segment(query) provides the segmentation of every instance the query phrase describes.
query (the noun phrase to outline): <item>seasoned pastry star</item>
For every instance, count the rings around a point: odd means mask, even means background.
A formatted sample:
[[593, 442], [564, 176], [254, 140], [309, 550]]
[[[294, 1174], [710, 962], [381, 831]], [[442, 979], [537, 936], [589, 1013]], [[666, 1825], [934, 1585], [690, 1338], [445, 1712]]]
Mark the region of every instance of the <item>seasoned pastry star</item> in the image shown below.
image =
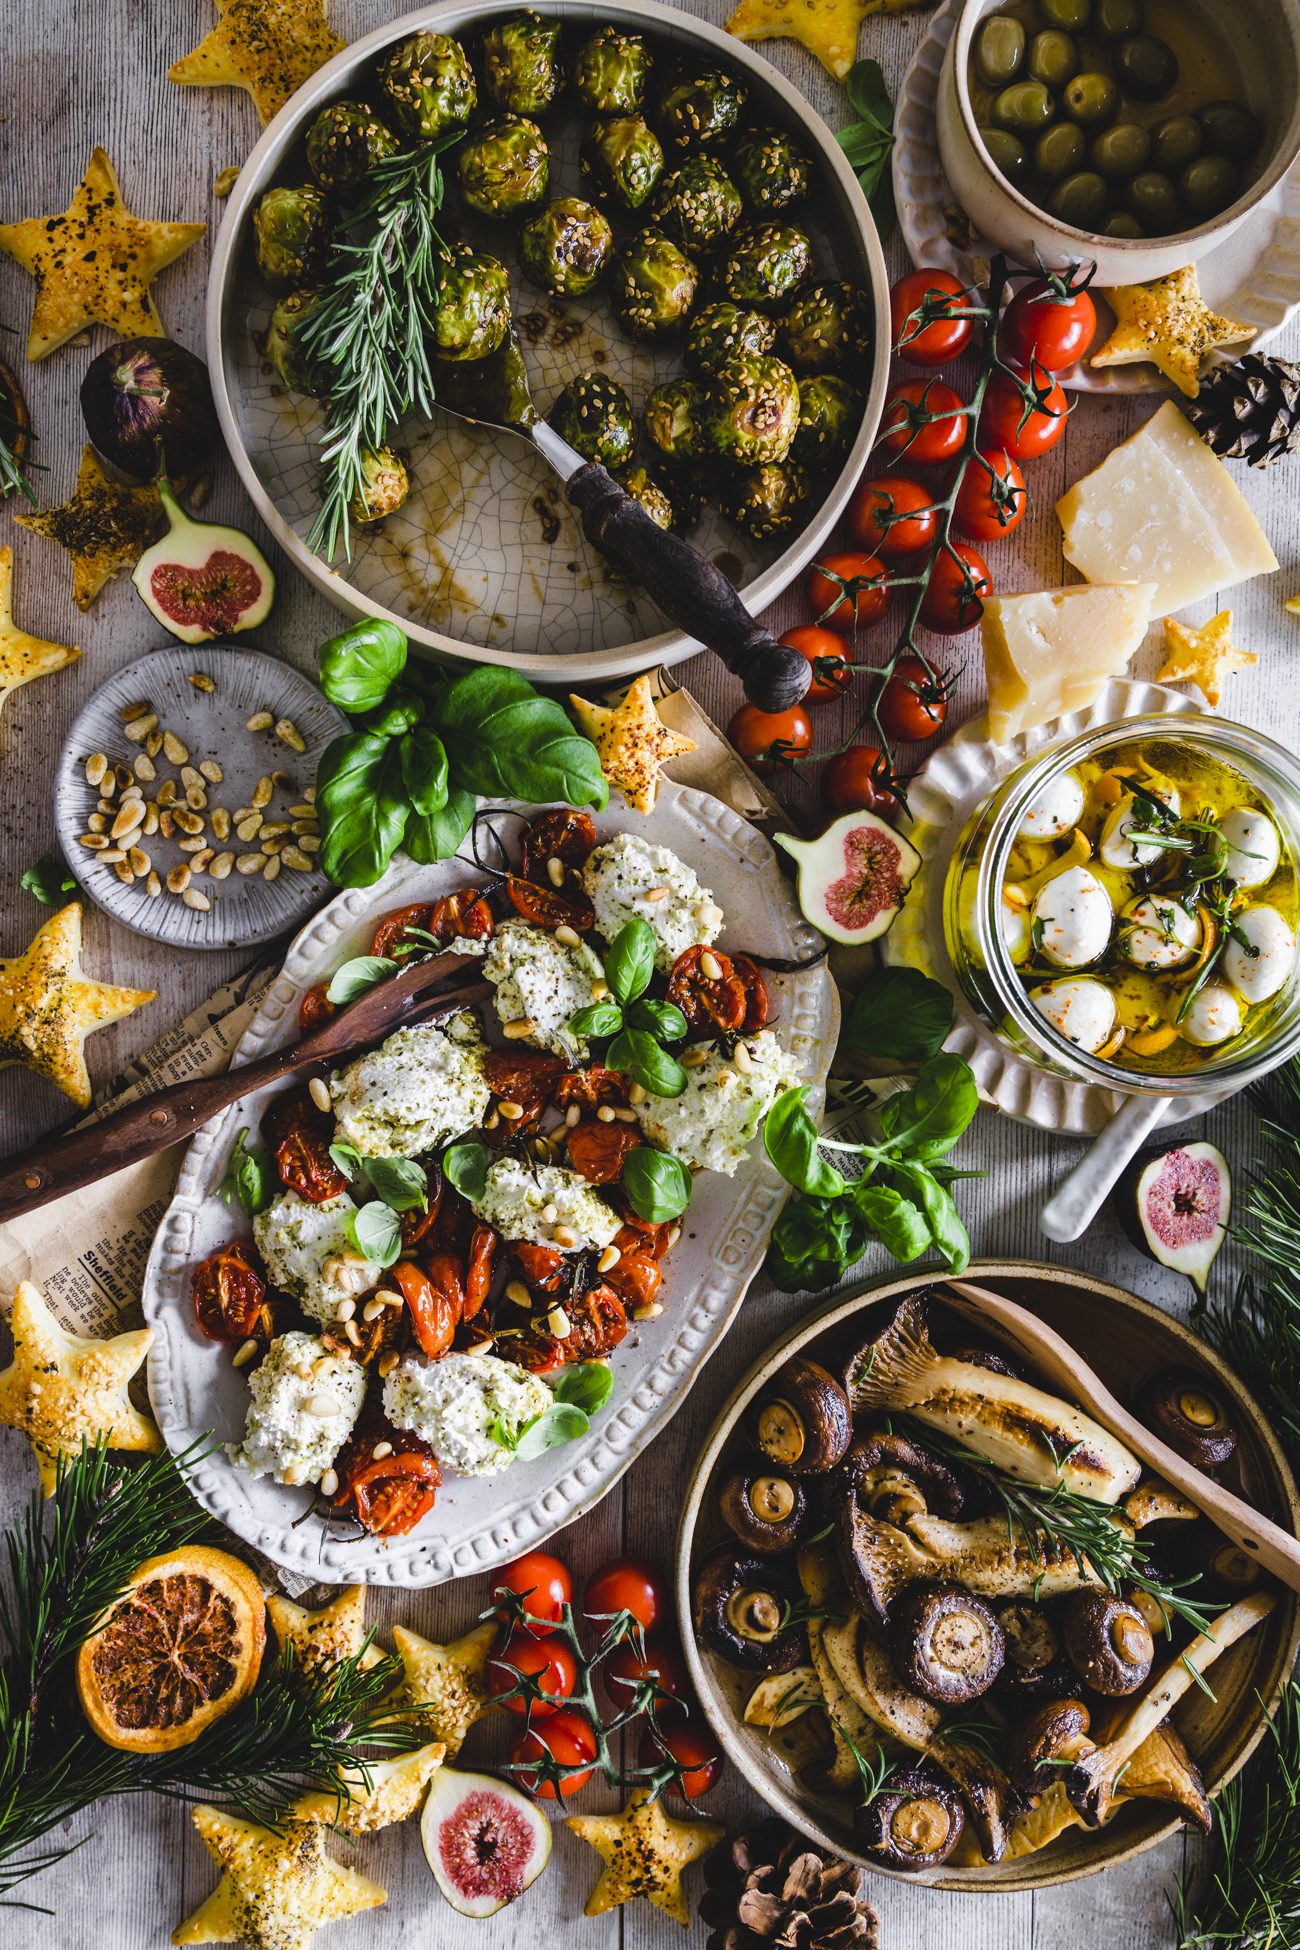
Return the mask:
[[1094, 368], [1150, 361], [1187, 396], [1195, 398], [1199, 391], [1201, 362], [1206, 353], [1219, 346], [1246, 341], [1254, 336], [1255, 327], [1239, 324], [1210, 311], [1201, 297], [1196, 267], [1189, 265], [1151, 283], [1101, 289], [1116, 316], [1116, 328], [1089, 362]]
[[1167, 617], [1164, 621], [1166, 660], [1157, 675], [1157, 682], [1190, 682], [1199, 685], [1211, 707], [1217, 707], [1221, 701], [1223, 680], [1234, 671], [1256, 664], [1259, 657], [1231, 643], [1232, 611], [1226, 608], [1202, 626], [1184, 624]]
[[79, 658], [81, 652], [79, 646], [68, 646], [40, 639], [17, 628], [13, 621], [12, 606], [13, 557], [8, 545], [0, 548], [0, 710], [14, 690], [33, 679], [64, 667]]
[[726, 30], [745, 42], [757, 42], [773, 38], [794, 39], [803, 45], [837, 80], [844, 81], [854, 60], [860, 22], [872, 14], [897, 14], [930, 5], [932, 0], [742, 0], [726, 22]]
[[355, 1871], [335, 1862], [325, 1854], [323, 1830], [317, 1823], [289, 1820], [278, 1834], [207, 1804], [197, 1806], [193, 1816], [203, 1843], [223, 1873], [216, 1889], [172, 1934], [173, 1945], [245, 1942], [255, 1950], [307, 1950], [318, 1928], [356, 1915], [387, 1902], [387, 1890]]
[[651, 1799], [649, 1789], [634, 1790], [621, 1814], [566, 1817], [566, 1826], [596, 1849], [605, 1861], [604, 1871], [584, 1909], [588, 1917], [603, 1913], [642, 1895], [688, 1929], [691, 1921], [689, 1905], [680, 1883], [684, 1870], [718, 1844], [726, 1834], [722, 1824], [709, 1821], [679, 1821], [665, 1813], [660, 1799]]
[[324, 0], [217, 0], [218, 21], [197, 47], [169, 67], [168, 78], [179, 85], [238, 87], [250, 95], [265, 126], [303, 82], [346, 44], [327, 27]]
[[45, 1495], [54, 1494], [59, 1455], [77, 1456], [83, 1443], [102, 1442], [114, 1449], [155, 1453], [161, 1448], [161, 1436], [152, 1421], [131, 1403], [126, 1386], [142, 1364], [153, 1341], [152, 1329], [133, 1330], [105, 1340], [70, 1333], [55, 1320], [38, 1288], [24, 1280], [15, 1291], [11, 1319], [14, 1351], [12, 1364], [0, 1374], [0, 1423], [25, 1433], [35, 1452]]
[[572, 693], [569, 700], [584, 732], [596, 746], [602, 768], [610, 784], [619, 788], [632, 810], [648, 814], [654, 807], [660, 766], [696, 748], [695, 742], [672, 731], [658, 715], [648, 674], [642, 674], [632, 684], [619, 704], [612, 708], [596, 705]]
[[448, 1761], [454, 1760], [469, 1728], [489, 1710], [491, 1695], [487, 1668], [497, 1636], [496, 1621], [490, 1620], [478, 1625], [458, 1639], [442, 1645], [432, 1642], [399, 1625], [393, 1628], [393, 1641], [406, 1669], [400, 1697], [403, 1704], [420, 1708], [419, 1725], [434, 1740], [444, 1742]]
[[162, 521], [162, 506], [156, 486], [123, 486], [108, 478], [92, 446], [85, 446], [74, 493], [66, 503], [31, 514], [18, 514], [15, 519], [23, 526], [60, 544], [72, 558], [74, 601], [85, 611], [112, 575], [132, 567], [157, 534]]
[[[360, 1653], [367, 1633], [364, 1618], [367, 1588], [360, 1584], [345, 1588], [332, 1603], [313, 1611], [277, 1594], [268, 1599], [268, 1615], [282, 1652], [292, 1648], [296, 1669], [315, 1674], [343, 1660], [354, 1658]], [[375, 1644], [368, 1645], [361, 1659], [362, 1671], [370, 1668], [385, 1656]]]
[[447, 1748], [442, 1742], [433, 1742], [401, 1756], [367, 1762], [369, 1786], [360, 1770], [342, 1771], [338, 1778], [350, 1799], [322, 1790], [302, 1796], [291, 1811], [300, 1818], [333, 1826], [352, 1836], [364, 1835], [401, 1822], [416, 1811], [431, 1777], [442, 1762]]
[[80, 966], [82, 907], [74, 901], [47, 919], [23, 954], [0, 963], [0, 1065], [24, 1064], [56, 1085], [81, 1108], [90, 1107], [91, 1090], [84, 1052], [85, 1037], [98, 1029], [119, 1020], [155, 998], [155, 991], [136, 991], [99, 983], [84, 976]]

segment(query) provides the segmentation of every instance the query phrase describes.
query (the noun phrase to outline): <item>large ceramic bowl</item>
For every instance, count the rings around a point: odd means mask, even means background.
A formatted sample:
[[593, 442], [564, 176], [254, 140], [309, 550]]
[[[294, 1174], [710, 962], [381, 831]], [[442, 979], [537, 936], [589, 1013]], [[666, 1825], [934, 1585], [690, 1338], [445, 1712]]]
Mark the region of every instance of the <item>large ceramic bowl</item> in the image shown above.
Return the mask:
[[[318, 403], [286, 392], [263, 353], [271, 300], [256, 275], [251, 246], [252, 213], [271, 183], [305, 178], [302, 137], [322, 105], [366, 91], [376, 62], [392, 46], [423, 28], [469, 37], [518, 7], [479, 3], [423, 7], [360, 38], [310, 79], [267, 128], [241, 170], [214, 249], [207, 312], [208, 355], [223, 434], [254, 505], [293, 564], [341, 610], [395, 619], [417, 646], [440, 658], [509, 665], [540, 681], [607, 681], [696, 654], [700, 643], [671, 629], [640, 589], [611, 577], [585, 539], [556, 479], [527, 442], [479, 431], [436, 411], [431, 421], [409, 420], [399, 442], [409, 457], [413, 491], [405, 507], [369, 536], [354, 534], [352, 560], [326, 565], [305, 544], [316, 514]], [[866, 399], [862, 423], [842, 470], [817, 495], [795, 537], [750, 542], [707, 507], [692, 540], [734, 580], [752, 611], [765, 607], [790, 583], [828, 537], [868, 456], [885, 394], [889, 361], [888, 282], [876, 230], [856, 179], [831, 131], [776, 70], [742, 43], [677, 10], [645, 0], [556, 0], [540, 10], [567, 22], [573, 44], [608, 21], [647, 36], [662, 70], [676, 61], [725, 67], [749, 90], [745, 126], [774, 125], [793, 131], [818, 166], [815, 193], [792, 214], [813, 238], [818, 276], [846, 279], [870, 291], [880, 325], [869, 366], [853, 375]], [[510, 226], [460, 221], [454, 234], [471, 237], [507, 261], [535, 401], [544, 413], [568, 379], [594, 365], [626, 384], [638, 408], [654, 384], [681, 371], [681, 348], [625, 339], [600, 291], [581, 301], [545, 297], [519, 275]], [[582, 119], [563, 103], [546, 124], [553, 156], [552, 195], [580, 193], [576, 162]], [[614, 218], [619, 237], [636, 226]]]
[[[883, 1875], [900, 1874], [859, 1853], [846, 1797], [818, 1792], [802, 1771], [818, 1750], [806, 1716], [773, 1738], [743, 1722], [743, 1702], [754, 1684], [706, 1650], [690, 1630], [694, 1569], [714, 1546], [732, 1540], [716, 1511], [716, 1484], [740, 1444], [739, 1424], [750, 1402], [792, 1354], [803, 1353], [839, 1373], [851, 1351], [881, 1327], [904, 1295], [928, 1285], [937, 1276], [912, 1274], [845, 1295], [779, 1340], [741, 1382], [721, 1411], [698, 1455], [683, 1507], [676, 1559], [677, 1596], [688, 1666], [710, 1724], [727, 1754], [758, 1793], [803, 1834]], [[984, 1261], [971, 1266], [970, 1277], [1030, 1309], [1069, 1341], [1117, 1396], [1129, 1400], [1142, 1379], [1173, 1364], [1202, 1370], [1232, 1407], [1240, 1440], [1232, 1488], [1294, 1533], [1300, 1525], [1300, 1496], [1284, 1455], [1259, 1406], [1224, 1362], [1176, 1320], [1126, 1290], [1064, 1268], [1028, 1262]], [[1270, 1617], [1214, 1664], [1212, 1699], [1194, 1688], [1173, 1715], [1212, 1795], [1237, 1773], [1259, 1741], [1300, 1646], [1297, 1599], [1285, 1592]], [[942, 1869], [906, 1878], [945, 1888], [1006, 1893], [1077, 1879], [1139, 1854], [1176, 1832], [1182, 1818], [1162, 1803], [1135, 1800], [1098, 1831], [1073, 1827], [1040, 1852], [994, 1865]]]

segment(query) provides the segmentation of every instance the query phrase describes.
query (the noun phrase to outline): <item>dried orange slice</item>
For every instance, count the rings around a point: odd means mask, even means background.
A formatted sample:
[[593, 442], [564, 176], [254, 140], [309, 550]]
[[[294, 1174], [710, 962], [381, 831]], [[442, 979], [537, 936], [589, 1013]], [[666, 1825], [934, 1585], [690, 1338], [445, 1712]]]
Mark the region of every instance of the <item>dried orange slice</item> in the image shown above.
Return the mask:
[[246, 1565], [229, 1554], [205, 1546], [192, 1546], [143, 1561], [120, 1597], [109, 1607], [79, 1650], [76, 1674], [78, 1694], [87, 1719], [99, 1738], [115, 1748], [144, 1753], [160, 1752], [190, 1744], [209, 1724], [243, 1700], [256, 1684], [265, 1643], [265, 1601], [259, 1581]]

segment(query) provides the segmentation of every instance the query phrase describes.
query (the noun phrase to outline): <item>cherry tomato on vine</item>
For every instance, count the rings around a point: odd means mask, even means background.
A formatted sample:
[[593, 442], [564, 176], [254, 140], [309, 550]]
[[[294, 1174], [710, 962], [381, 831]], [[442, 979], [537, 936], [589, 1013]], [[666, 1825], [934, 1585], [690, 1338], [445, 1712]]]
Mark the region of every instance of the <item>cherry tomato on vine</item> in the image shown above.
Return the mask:
[[1035, 398], [1027, 402], [1015, 381], [1004, 372], [994, 372], [985, 394], [980, 421], [980, 439], [1005, 450], [1015, 461], [1031, 460], [1053, 448], [1064, 435], [1070, 406], [1063, 388], [1040, 364], [1027, 369], [1016, 368], [1018, 380], [1033, 390]]
[[670, 1617], [671, 1605], [667, 1586], [660, 1573], [642, 1560], [623, 1557], [611, 1561], [589, 1580], [584, 1593], [583, 1607], [587, 1616], [593, 1618], [611, 1615], [625, 1610], [631, 1614], [644, 1632]]
[[549, 1637], [540, 1639], [526, 1633], [511, 1635], [495, 1654], [488, 1667], [488, 1684], [492, 1694], [499, 1695], [515, 1687], [517, 1674], [536, 1681], [543, 1697], [530, 1701], [520, 1696], [502, 1701], [507, 1710], [522, 1717], [530, 1710], [533, 1717], [549, 1717], [557, 1708], [552, 1703], [569, 1699], [576, 1680], [576, 1667], [573, 1654], [567, 1645]]
[[850, 552], [833, 552], [818, 558], [809, 570], [806, 588], [808, 601], [818, 625], [842, 631], [865, 627], [879, 620], [886, 613], [890, 598], [888, 573], [882, 561], [875, 555]]
[[931, 466], [944, 465], [955, 457], [962, 447], [967, 420], [964, 400], [951, 386], [934, 378], [907, 382], [895, 391], [886, 404], [878, 446], [880, 451], [896, 459], [904, 458], [912, 465]]
[[948, 705], [948, 685], [942, 673], [931, 673], [919, 656], [908, 654], [900, 658], [882, 693], [879, 710], [881, 724], [889, 738], [904, 742], [921, 742], [935, 735], [945, 722]]
[[[561, 1709], [552, 1712], [544, 1722], [520, 1730], [512, 1737], [508, 1757], [512, 1763], [543, 1763], [548, 1756], [563, 1767], [580, 1767], [581, 1763], [596, 1760], [597, 1744], [590, 1725], [580, 1713], [570, 1709]], [[540, 1799], [558, 1799], [561, 1793], [566, 1797], [580, 1791], [591, 1778], [592, 1768], [586, 1767], [567, 1776], [559, 1785], [537, 1773], [519, 1772], [512, 1777], [520, 1786]]]
[[[527, 1553], [497, 1574], [493, 1596], [498, 1597], [504, 1592], [510, 1592], [523, 1601], [530, 1621], [526, 1626], [521, 1619], [516, 1628], [537, 1637], [548, 1637], [553, 1626], [562, 1620], [564, 1604], [572, 1600], [572, 1580], [568, 1570], [561, 1560], [546, 1552], [535, 1551]], [[510, 1609], [502, 1609], [502, 1624], [510, 1624]]]
[[[812, 680], [803, 700], [803, 704], [815, 706], [842, 697], [853, 682], [848, 642], [835, 631], [814, 624], [790, 629], [779, 640], [781, 644], [794, 648], [807, 659], [813, 670]], [[831, 668], [828, 660], [838, 660], [840, 668]]]
[[666, 1754], [685, 1770], [672, 1789], [687, 1799], [693, 1799], [709, 1791], [721, 1774], [724, 1763], [718, 1744], [698, 1710], [688, 1719], [682, 1709], [668, 1707], [658, 1714], [658, 1735], [648, 1726], [642, 1737], [638, 1756], [641, 1767], [652, 1768], [662, 1763]]
[[645, 1637], [640, 1653], [630, 1638], [615, 1647], [603, 1662], [601, 1668], [609, 1695], [620, 1711], [632, 1703], [635, 1688], [647, 1680], [653, 1680], [659, 1692], [679, 1697], [688, 1689], [681, 1659], [675, 1647], [665, 1635], [661, 1633]]
[[821, 787], [823, 798], [829, 809], [838, 814], [864, 809], [889, 818], [898, 810], [898, 800], [889, 788], [884, 762], [880, 748], [866, 745], [853, 745], [829, 759], [822, 774]]
[[974, 627], [981, 620], [983, 599], [993, 593], [993, 580], [984, 560], [974, 548], [958, 541], [951, 545], [952, 553], [945, 551], [936, 561], [921, 605], [920, 619], [925, 628], [940, 634], [960, 634]]
[[1085, 289], [1071, 290], [1065, 298], [1055, 295], [1047, 280], [1036, 280], [1020, 288], [1007, 307], [1000, 326], [1000, 347], [1008, 361], [1027, 368], [1033, 359], [1049, 371], [1063, 370], [1077, 362], [1089, 348], [1096, 331], [1096, 311], [1091, 297]]
[[905, 474], [891, 473], [861, 482], [848, 505], [847, 524], [853, 537], [863, 547], [885, 561], [909, 557], [931, 546], [938, 522], [931, 491]]
[[891, 334], [894, 348], [908, 363], [935, 368], [948, 363], [964, 350], [972, 336], [971, 295], [956, 277], [946, 271], [921, 269], [900, 278], [890, 290]]
[[959, 488], [954, 510], [954, 527], [959, 534], [980, 542], [997, 540], [1009, 535], [1019, 524], [1027, 511], [1028, 497], [1023, 474], [1016, 460], [1002, 448], [980, 448], [971, 458]]
[[784, 761], [810, 752], [813, 741], [812, 725], [803, 706], [796, 706], [784, 712], [771, 714], [759, 712], [754, 705], [746, 703], [737, 710], [728, 724], [727, 735], [737, 752], [760, 773], [777, 770]]

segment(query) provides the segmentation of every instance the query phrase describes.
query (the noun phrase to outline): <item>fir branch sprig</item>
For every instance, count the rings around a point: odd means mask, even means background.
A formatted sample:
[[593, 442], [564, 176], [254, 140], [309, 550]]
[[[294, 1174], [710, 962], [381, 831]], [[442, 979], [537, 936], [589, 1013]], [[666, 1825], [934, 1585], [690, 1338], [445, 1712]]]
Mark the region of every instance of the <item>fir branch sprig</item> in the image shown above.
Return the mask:
[[5, 363], [0, 359], [0, 501], [7, 500], [13, 493], [20, 493], [35, 508], [38, 504], [36, 494], [29, 477], [25, 450], [33, 438], [16, 379]]
[[[1225, 1786], [1215, 1801], [1215, 1830], [1207, 1879], [1182, 1877], [1168, 1897], [1181, 1950], [1300, 1950], [1300, 1686], [1291, 1680], [1267, 1723], [1266, 1741], [1248, 1767]], [[1193, 1896], [1194, 1883], [1200, 1883], [1199, 1895]]]

